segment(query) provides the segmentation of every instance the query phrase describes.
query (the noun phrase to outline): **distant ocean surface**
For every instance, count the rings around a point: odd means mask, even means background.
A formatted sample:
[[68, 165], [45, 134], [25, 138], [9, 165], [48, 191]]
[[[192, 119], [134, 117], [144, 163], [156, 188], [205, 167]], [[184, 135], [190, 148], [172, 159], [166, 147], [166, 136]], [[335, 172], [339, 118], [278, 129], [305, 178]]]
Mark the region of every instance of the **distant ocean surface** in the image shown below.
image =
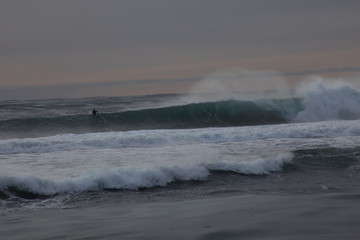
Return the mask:
[[[255, 98], [207, 99], [193, 101], [187, 95], [159, 95], [124, 97], [101, 97], [74, 99], [22, 100], [0, 101], [0, 210], [5, 211], [16, 209], [84, 207], [100, 203], [148, 201], [159, 199], [174, 200], [244, 194], [283, 194], [358, 193], [360, 188], [360, 90], [346, 85], [331, 85], [321, 84], [296, 97], [276, 98]], [[91, 115], [92, 108], [100, 112], [95, 116]]]

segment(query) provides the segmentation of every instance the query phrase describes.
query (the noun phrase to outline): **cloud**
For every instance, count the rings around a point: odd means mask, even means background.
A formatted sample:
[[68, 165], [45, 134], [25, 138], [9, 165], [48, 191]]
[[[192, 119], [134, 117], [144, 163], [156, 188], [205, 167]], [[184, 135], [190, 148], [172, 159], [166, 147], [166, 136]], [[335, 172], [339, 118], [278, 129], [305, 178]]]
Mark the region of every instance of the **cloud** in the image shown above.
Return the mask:
[[[177, 84], [182, 81], [167, 81], [152, 80], [121, 82], [126, 79], [149, 79], [198, 77], [225, 67], [242, 66], [252, 59], [259, 61], [264, 57], [272, 60], [260, 66], [261, 68], [286, 69], [286, 62], [277, 62], [276, 57], [283, 56], [294, 56], [304, 53], [315, 53], [358, 48], [360, 41], [360, 16], [358, 12], [360, 1], [346, 1], [346, 4], [334, 0], [300, 1], [274, 0], [270, 1], [254, 0], [226, 0], [222, 1], [210, 0], [186, 0], [178, 1], [156, 0], [121, 1], [111, 0], [104, 1], [90, 0], [64, 1], [37, 1], [0, 1], [0, 25], [1, 33], [0, 44], [1, 48], [0, 61], [1, 86], [49, 84], [65, 89], [64, 96], [73, 89], [83, 89], [140, 84], [139, 88], [146, 86], [150, 88], [151, 81], [154, 85], [169, 84]], [[352, 52], [346, 63], [339, 58], [333, 60], [348, 65], [358, 61], [358, 53]], [[339, 64], [328, 65], [326, 61], [306, 59], [307, 63], [314, 63], [315, 67], [339, 66]], [[288, 76], [298, 76], [323, 72], [295, 72], [284, 74]], [[26, 94], [26, 88], [1, 90], [3, 94], [23, 89], [20, 94]], [[295, 69], [308, 68], [297, 59], [293, 63], [299, 65]], [[52, 87], [28, 88], [35, 92], [39, 89], [46, 91]], [[98, 84], [71, 84], [75, 82], [95, 82], [103, 82]], [[324, 69], [321, 71], [341, 71], [338, 69]], [[44, 96], [48, 94], [39, 92], [37, 96]], [[120, 81], [109, 81], [113, 79]]]
[[182, 92], [199, 79], [193, 78], [187, 78], [185, 79], [151, 79], [119, 81], [113, 81], [89, 83], [78, 83], [56, 84], [41, 86], [13, 87], [0, 87], [0, 100], [25, 99], [35, 99], [58, 98], [71, 98], [95, 96], [115, 96], [138, 95]]
[[356, 72], [360, 72], [360, 67], [354, 66], [344, 66], [346, 67], [330, 68], [326, 68], [311, 70], [304, 70], [300, 71], [288, 72], [283, 73], [284, 76], [302, 76], [319, 74], [332, 73], [337, 73]]
[[171, 93], [180, 93], [184, 92], [201, 93], [215, 92], [223, 97], [225, 93], [230, 95], [232, 91], [248, 92], [259, 90], [265, 91], [274, 89], [279, 90], [288, 88], [284, 80], [285, 77], [299, 76], [303, 76], [332, 73], [360, 72], [360, 67], [353, 66], [349, 67], [329, 68], [315, 69], [289, 72], [263, 71], [254, 71], [237, 68], [226, 71], [221, 71], [215, 72], [203, 78], [187, 78], [165, 79], [149, 79], [113, 81], [86, 83], [76, 83], [56, 84], [40, 86], [14, 87], [0, 87], [0, 99], [4, 100], [9, 99], [33, 99], [56, 98], [68, 98], [94, 96], [114, 96], [135, 95], [148, 94]]

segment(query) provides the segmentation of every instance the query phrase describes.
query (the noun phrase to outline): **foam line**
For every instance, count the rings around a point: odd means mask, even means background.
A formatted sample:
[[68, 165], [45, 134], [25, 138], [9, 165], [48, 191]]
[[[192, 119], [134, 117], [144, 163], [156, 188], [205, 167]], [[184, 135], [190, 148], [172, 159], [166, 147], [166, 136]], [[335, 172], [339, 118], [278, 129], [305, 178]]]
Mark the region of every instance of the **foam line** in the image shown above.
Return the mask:
[[244, 127], [214, 128], [183, 130], [148, 130], [124, 132], [91, 133], [83, 134], [66, 134], [40, 138], [18, 139], [14, 139], [0, 140], [0, 154], [39, 153], [58, 151], [83, 150], [100, 149], [118, 149], [130, 147], [153, 147], [183, 144], [215, 143], [224, 142], [240, 142], [250, 140], [258, 140], [288, 138], [313, 138], [326, 137], [349, 136], [360, 136], [360, 120], [353, 120], [351, 121], [329, 121], [310, 123], [298, 123], [275, 125]]

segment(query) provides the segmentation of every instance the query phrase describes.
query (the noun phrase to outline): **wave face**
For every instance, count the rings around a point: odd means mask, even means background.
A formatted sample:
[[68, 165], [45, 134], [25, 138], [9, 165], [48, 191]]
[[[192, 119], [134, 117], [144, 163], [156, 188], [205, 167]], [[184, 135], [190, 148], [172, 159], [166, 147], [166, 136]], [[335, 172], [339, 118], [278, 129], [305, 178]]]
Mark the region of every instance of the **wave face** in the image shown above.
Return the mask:
[[[299, 90], [296, 98], [278, 99], [240, 100], [221, 100], [186, 104], [176, 103], [177, 96], [166, 95], [162, 96], [154, 96], [107, 98], [95, 98], [61, 101], [63, 100], [51, 100], [40, 102], [23, 103], [25, 102], [0, 104], [0, 108], [5, 110], [0, 119], [0, 138], [49, 136], [54, 134], [100, 132], [157, 129], [179, 129], [217, 127], [248, 126], [298, 122], [310, 122], [334, 120], [353, 120], [360, 119], [360, 91], [346, 84], [338, 82], [334, 83], [319, 80]], [[101, 113], [95, 116], [90, 115], [89, 110], [98, 107]], [[181, 97], [186, 100], [186, 95]]]
[[160, 108], [144, 109], [110, 113], [103, 113], [95, 116], [87, 115], [74, 115], [53, 117], [49, 118], [45, 117], [25, 118], [5, 120], [1, 121], [0, 130], [3, 134], [32, 135], [37, 136], [43, 133], [57, 134], [58, 133], [76, 133], [116, 131], [146, 129], [177, 129], [213, 127], [220, 127], [254, 125], [285, 123], [295, 114], [301, 110], [301, 103], [299, 99], [284, 99], [282, 100], [237, 101], [233, 100], [214, 102], [198, 103]]

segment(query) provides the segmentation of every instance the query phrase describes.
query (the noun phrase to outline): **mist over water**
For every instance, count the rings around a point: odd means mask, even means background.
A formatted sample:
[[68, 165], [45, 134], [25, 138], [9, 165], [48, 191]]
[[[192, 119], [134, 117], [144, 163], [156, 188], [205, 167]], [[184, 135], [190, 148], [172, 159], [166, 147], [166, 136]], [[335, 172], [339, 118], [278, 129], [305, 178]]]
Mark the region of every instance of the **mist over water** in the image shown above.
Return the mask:
[[[309, 77], [300, 81], [295, 87], [290, 88], [286, 80], [281, 74], [274, 71], [255, 71], [243, 69], [230, 69], [230, 70], [216, 72], [204, 78], [194, 85], [187, 95], [182, 98], [180, 102], [186, 103], [227, 100], [231, 99], [240, 101], [247, 100], [253, 101], [262, 106], [271, 106], [277, 108], [271, 100], [276, 99], [301, 99], [302, 109], [298, 112], [299, 108], [295, 108], [295, 106], [289, 106], [284, 113], [284, 109], [280, 110], [285, 114], [288, 120], [296, 122], [318, 121], [331, 120], [352, 120], [360, 118], [360, 91], [345, 80], [341, 79], [333, 79], [316, 76]], [[265, 103], [264, 101], [258, 102], [259, 99], [265, 100], [270, 100]]]
[[[243, 126], [297, 122], [308, 122], [334, 120], [355, 120], [360, 118], [360, 92], [346, 82], [316, 77], [305, 82], [296, 89], [290, 89], [282, 77], [277, 73], [270, 71], [233, 70], [233, 71], [215, 73], [198, 82], [188, 94], [178, 95], [158, 95], [133, 97], [93, 98], [66, 100], [59, 99], [35, 101], [17, 101], [0, 103], [1, 107], [4, 111], [0, 120], [0, 138], [49, 136], [54, 134], [123, 131], [147, 129], [179, 129], [217, 127]], [[96, 108], [101, 114], [95, 117], [89, 114], [92, 108]]]
[[299, 96], [303, 98], [304, 110], [299, 113], [294, 120], [303, 122], [310, 121], [335, 120], [351, 120], [360, 118], [360, 91], [356, 89], [346, 82], [338, 80], [327, 80], [320, 77], [316, 77], [301, 85], [297, 92]]
[[250, 70], [239, 68], [235, 68], [224, 71], [219, 71], [211, 74], [203, 78], [193, 86], [182, 100], [188, 103], [192, 102], [215, 101], [230, 100], [228, 99], [237, 100], [249, 100], [265, 98], [278, 98], [291, 97], [291, 91], [284, 77], [279, 73], [275, 71], [265, 70], [261, 71]]

